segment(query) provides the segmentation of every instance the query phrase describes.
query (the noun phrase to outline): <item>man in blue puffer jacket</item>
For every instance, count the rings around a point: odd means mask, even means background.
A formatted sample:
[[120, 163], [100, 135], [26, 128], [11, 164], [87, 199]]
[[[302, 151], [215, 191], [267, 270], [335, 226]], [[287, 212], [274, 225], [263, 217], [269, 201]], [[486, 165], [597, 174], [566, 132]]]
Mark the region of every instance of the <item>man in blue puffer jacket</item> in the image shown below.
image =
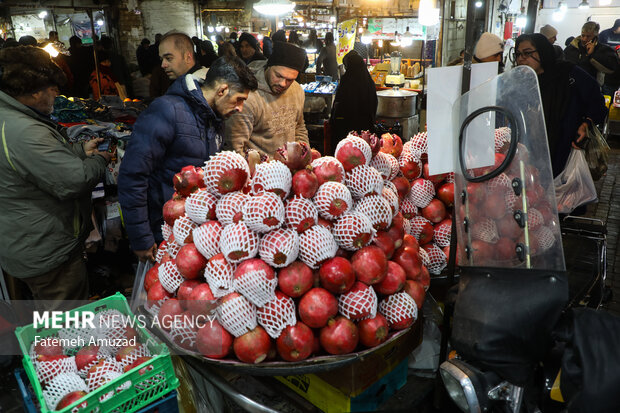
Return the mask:
[[121, 166], [118, 182], [119, 197], [126, 229], [132, 249], [141, 260], [154, 260], [158, 242], [162, 241], [161, 226], [163, 222], [162, 206], [174, 193], [173, 176], [187, 165], [202, 166], [209, 157], [220, 150], [223, 139], [223, 120], [241, 111], [250, 91], [257, 90], [257, 79], [238, 57], [222, 57], [213, 63], [202, 84], [197, 73], [181, 76], [172, 84], [165, 95], [157, 99], [141, 114], [136, 123]]

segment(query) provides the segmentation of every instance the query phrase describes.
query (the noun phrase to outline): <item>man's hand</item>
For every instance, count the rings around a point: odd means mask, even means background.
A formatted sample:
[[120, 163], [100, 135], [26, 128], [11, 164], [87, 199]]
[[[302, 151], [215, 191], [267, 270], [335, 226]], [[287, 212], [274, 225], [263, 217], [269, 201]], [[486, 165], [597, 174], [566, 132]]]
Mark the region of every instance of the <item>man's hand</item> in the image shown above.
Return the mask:
[[582, 149], [577, 144], [582, 142], [582, 141], [588, 137], [588, 124], [587, 122], [583, 122], [579, 127], [577, 131], [577, 138], [576, 140], [572, 142], [572, 147], [579, 150]]
[[94, 155], [94, 151], [96, 150], [98, 145], [104, 141], [104, 138], [96, 138], [91, 140], [84, 143], [83, 146], [85, 153], [89, 157]]
[[93, 155], [101, 155], [106, 160], [106, 164], [110, 163], [111, 160], [116, 158], [116, 147], [114, 147], [112, 152], [106, 151], [100, 151], [94, 148]]
[[594, 42], [590, 41], [591, 42], [586, 43], [586, 45], [585, 45], [587, 53], [589, 56], [593, 54], [595, 46]]
[[150, 249], [144, 250], [134, 251], [135, 255], [137, 256], [140, 261], [145, 261], [149, 260], [153, 262], [155, 261], [155, 259], [157, 251], [157, 244], [153, 244], [153, 245]]

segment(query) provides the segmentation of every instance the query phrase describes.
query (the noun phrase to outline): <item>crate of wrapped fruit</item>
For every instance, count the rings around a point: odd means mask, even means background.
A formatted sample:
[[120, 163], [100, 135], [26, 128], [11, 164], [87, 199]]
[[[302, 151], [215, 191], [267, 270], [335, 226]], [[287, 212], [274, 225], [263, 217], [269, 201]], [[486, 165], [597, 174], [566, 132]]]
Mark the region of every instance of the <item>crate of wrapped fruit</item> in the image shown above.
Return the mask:
[[133, 315], [123, 294], [117, 294], [58, 315], [51, 312], [40, 312], [34, 324], [17, 328], [15, 332], [23, 355], [23, 365], [36, 397], [35, 403], [41, 412], [134, 412], [144, 407], [178, 387], [179, 383], [175, 376], [168, 348], [151, 334], [145, 327], [144, 321]]

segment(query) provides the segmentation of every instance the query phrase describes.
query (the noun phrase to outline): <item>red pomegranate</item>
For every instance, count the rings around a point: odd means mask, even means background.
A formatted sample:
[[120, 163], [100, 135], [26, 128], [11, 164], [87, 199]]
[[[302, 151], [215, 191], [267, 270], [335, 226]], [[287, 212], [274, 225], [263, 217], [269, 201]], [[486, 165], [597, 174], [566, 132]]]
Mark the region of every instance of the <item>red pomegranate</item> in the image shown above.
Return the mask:
[[386, 134], [381, 135], [380, 144], [381, 148], [381, 152], [387, 153], [392, 155], [397, 158], [399, 157], [403, 149], [403, 144], [401, 139], [398, 135], [394, 134], [384, 133]]
[[159, 264], [155, 264], [154, 266], [149, 269], [145, 275], [144, 286], [145, 290], [148, 292], [151, 287], [155, 282], [159, 281], [158, 274]]
[[341, 163], [335, 157], [327, 156], [318, 159], [312, 162], [313, 171], [318, 180], [319, 186], [327, 182], [333, 181], [334, 182], [344, 183], [345, 177], [345, 172]]
[[398, 249], [393, 257], [393, 261], [399, 264], [405, 271], [408, 279], [414, 279], [418, 278], [421, 272], [422, 262], [418, 251], [410, 247], [406, 246], [402, 246], [402, 247]]
[[321, 153], [317, 150], [313, 148], [311, 148], [311, 153], [312, 161], [314, 161], [316, 159], [321, 158]]
[[421, 176], [421, 162], [415, 155], [410, 152], [403, 152], [399, 158], [399, 162], [400, 172], [402, 173], [403, 177], [410, 181], [416, 179]]
[[237, 267], [233, 274], [234, 279], [238, 279], [245, 276], [252, 272], [262, 272], [263, 276], [266, 280], [271, 280], [275, 278], [275, 273], [272, 267], [267, 264], [263, 259], [253, 258], [241, 262]]
[[277, 149], [274, 155], [274, 159], [283, 163], [294, 173], [305, 168], [311, 162], [312, 158], [311, 150], [307, 143], [303, 142], [287, 142], [286, 144]]
[[344, 184], [337, 182], [326, 182], [320, 186], [314, 198], [314, 201], [319, 212], [322, 217], [328, 219], [335, 219], [353, 208], [353, 202], [351, 194], [348, 188]]
[[386, 276], [382, 281], [378, 283], [373, 285], [373, 286], [377, 292], [384, 295], [388, 295], [393, 294], [403, 289], [405, 285], [406, 277], [406, 273], [404, 269], [397, 263], [392, 261], [388, 261], [388, 268]]
[[422, 216], [430, 221], [435, 224], [440, 222], [445, 219], [446, 215], [446, 211], [445, 206], [441, 200], [435, 198], [424, 208], [422, 210]]
[[183, 309], [179, 301], [175, 298], [170, 298], [162, 303], [161, 307], [157, 315], [158, 322], [162, 329], [169, 332], [174, 324], [180, 321], [180, 317], [183, 312]]
[[454, 205], [454, 183], [446, 183], [442, 185], [437, 189], [437, 197], [449, 208]]
[[205, 357], [219, 359], [226, 357], [231, 351], [233, 343], [233, 336], [223, 328], [217, 320], [212, 320], [199, 327], [197, 332], [196, 341], [197, 350]]
[[165, 222], [172, 227], [177, 219], [185, 215], [185, 200], [186, 199], [175, 193], [172, 198], [165, 203], [163, 207], [163, 217]]
[[233, 344], [233, 350], [237, 358], [241, 361], [246, 363], [255, 364], [262, 362], [268, 355], [272, 347], [272, 343], [270, 338], [266, 331], [261, 326], [257, 326], [254, 330], [248, 332], [241, 336], [234, 339]]
[[384, 231], [378, 231], [375, 236], [373, 240], [372, 245], [379, 247], [385, 254], [387, 259], [390, 259], [395, 251], [395, 245], [394, 241], [388, 232]]
[[525, 229], [521, 228], [517, 222], [511, 214], [508, 214], [496, 221], [496, 225], [499, 236], [516, 240], [521, 236], [524, 230]]
[[416, 303], [417, 307], [421, 309], [424, 302], [425, 296], [425, 291], [424, 287], [421, 282], [409, 279], [405, 281], [404, 291], [412, 297]]
[[334, 238], [340, 247], [352, 251], [358, 250], [369, 244], [373, 236], [373, 228], [372, 223], [366, 215], [355, 211], [343, 214], [336, 222], [332, 231]]
[[161, 284], [159, 280], [152, 284], [147, 294], [147, 300], [152, 302], [156, 302], [162, 300], [167, 297], [172, 297], [173, 294], [169, 293]]
[[307, 265], [300, 261], [296, 261], [288, 266], [280, 270], [278, 274], [278, 287], [283, 293], [293, 298], [296, 298], [301, 296], [311, 289], [314, 283], [314, 279], [312, 270]]
[[210, 287], [207, 283], [201, 283], [194, 287], [188, 297], [186, 305], [190, 313], [196, 316], [209, 314], [216, 308], [216, 299]]
[[355, 281], [355, 274], [352, 266], [349, 260], [339, 257], [334, 257], [322, 264], [319, 271], [320, 282], [322, 287], [335, 294], [342, 294], [349, 290], [353, 285]]
[[473, 253], [474, 263], [480, 263], [488, 260], [492, 258], [494, 254], [493, 249], [494, 251], [494, 245], [480, 240], [473, 240], [471, 244], [471, 255]]
[[435, 185], [437, 185], [444, 181], [448, 174], [444, 173], [445, 174], [430, 175], [429, 170], [429, 165], [428, 163], [424, 163], [423, 170], [423, 175], [425, 179], [429, 180]]
[[395, 185], [398, 192], [398, 196], [401, 202], [403, 201], [403, 200], [409, 193], [411, 189], [411, 185], [409, 181], [405, 178], [401, 176], [400, 176], [393, 179], [392, 182]]
[[517, 258], [516, 250], [516, 243], [514, 240], [507, 238], [500, 238], [495, 245], [493, 259], [502, 261]]
[[370, 318], [360, 321], [357, 325], [361, 344], [367, 347], [374, 347], [386, 341], [388, 337], [389, 327], [388, 323], [384, 316], [378, 313], [374, 318]]
[[338, 302], [335, 296], [325, 289], [323, 288], [313, 288], [303, 295], [299, 302], [298, 307], [300, 318], [305, 324], [312, 328], [320, 328], [325, 326], [329, 319], [335, 317], [338, 312]]
[[177, 193], [183, 196], [188, 196], [200, 188], [205, 188], [204, 177], [204, 171], [202, 168], [189, 165], [182, 168], [180, 172], [174, 175], [173, 180], [173, 185]]
[[375, 246], [368, 246], [361, 249], [354, 254], [351, 261], [357, 280], [369, 285], [375, 284], [381, 282], [386, 276], [388, 267], [387, 258], [383, 250]]
[[498, 220], [505, 216], [508, 211], [506, 205], [505, 194], [501, 192], [492, 192], [487, 194], [486, 201], [484, 205], [484, 214], [490, 218]]
[[484, 206], [486, 199], [487, 192], [486, 187], [484, 183], [473, 182], [469, 182], [466, 187], [467, 198], [469, 202], [479, 206]]
[[231, 192], [240, 191], [245, 187], [249, 177], [250, 171], [247, 162], [243, 156], [235, 152], [229, 151], [224, 151], [211, 156], [209, 160], [205, 163], [204, 171], [205, 175], [205, 183], [208, 190], [212, 193], [222, 195]]
[[432, 241], [434, 234], [434, 228], [432, 224], [429, 220], [425, 218], [420, 216], [416, 216], [411, 219], [412, 235], [417, 238], [420, 245], [424, 245]]
[[312, 172], [311, 167], [301, 170], [300, 170], [293, 175], [292, 180], [292, 190], [295, 195], [303, 196], [304, 198], [311, 199], [315, 194], [319, 186], [318, 180], [315, 174]]
[[187, 279], [195, 279], [203, 277], [205, 267], [207, 263], [207, 259], [199, 252], [194, 243], [184, 244], [179, 251], [175, 259], [180, 274]]
[[79, 371], [83, 370], [98, 361], [99, 357], [98, 353], [99, 351], [99, 346], [95, 345], [90, 345], [83, 347], [77, 352], [75, 356], [75, 360], [77, 367]]
[[329, 353], [335, 355], [347, 354], [353, 352], [357, 346], [359, 339], [359, 335], [357, 327], [352, 321], [343, 316], [339, 316], [329, 321], [326, 326], [321, 329], [320, 334], [320, 342], [322, 347]]
[[343, 167], [347, 173], [356, 167], [362, 165], [368, 165], [372, 157], [372, 150], [366, 141], [358, 137], [349, 135], [338, 144], [335, 153], [335, 157], [341, 162]]
[[[55, 410], [61, 410], [71, 405], [88, 394], [87, 392], [80, 390], [76, 390], [78, 391], [73, 391], [63, 396], [56, 406]], [[74, 409], [78, 410], [79, 409], [85, 408], [89, 405], [85, 400], [84, 402], [76, 406]]]
[[301, 322], [297, 322], [294, 326], [287, 326], [276, 340], [276, 345], [278, 353], [285, 361], [297, 361], [304, 360], [312, 354], [313, 346], [315, 337], [313, 332], [308, 326]]
[[177, 299], [180, 300], [181, 304], [184, 308], [187, 308], [187, 302], [186, 302], [189, 298], [193, 289], [202, 283], [200, 280], [194, 279], [188, 279], [181, 283], [177, 291]]

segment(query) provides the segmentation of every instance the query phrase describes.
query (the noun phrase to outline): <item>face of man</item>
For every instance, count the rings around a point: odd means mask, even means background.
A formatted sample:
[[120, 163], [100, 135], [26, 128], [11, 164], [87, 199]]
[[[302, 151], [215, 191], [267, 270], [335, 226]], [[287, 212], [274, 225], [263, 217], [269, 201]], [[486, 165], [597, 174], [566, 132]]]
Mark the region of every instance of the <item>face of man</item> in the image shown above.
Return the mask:
[[549, 42], [553, 45], [557, 40], [557, 36], [553, 36], [549, 38], [548, 37]]
[[185, 74], [194, 66], [194, 62], [192, 52], [189, 51], [183, 52], [179, 50], [175, 47], [175, 42], [171, 39], [160, 43], [159, 48], [159, 53], [162, 60], [161, 67], [166, 73], [169, 79], [173, 80]]
[[234, 114], [242, 111], [243, 106], [249, 95], [249, 91], [239, 92], [230, 89], [227, 84], [222, 84], [217, 87], [214, 102], [213, 110], [225, 119], [227, 119]]
[[244, 59], [248, 59], [254, 55], [255, 54], [255, 50], [254, 49], [246, 40], [240, 42], [240, 44], [239, 49], [241, 54]]
[[297, 77], [299, 72], [296, 70], [283, 66], [270, 66], [265, 72], [266, 80], [271, 90], [274, 94], [279, 95], [283, 93], [290, 87]]
[[581, 37], [581, 42], [583, 46], [584, 46], [593, 40], [597, 35], [596, 33], [592, 32], [583, 32], [582, 30]]
[[55, 99], [59, 94], [59, 88], [56, 86], [50, 86], [42, 90], [33, 94], [33, 99], [31, 106], [38, 111], [44, 114], [48, 115], [53, 112], [54, 103]]

